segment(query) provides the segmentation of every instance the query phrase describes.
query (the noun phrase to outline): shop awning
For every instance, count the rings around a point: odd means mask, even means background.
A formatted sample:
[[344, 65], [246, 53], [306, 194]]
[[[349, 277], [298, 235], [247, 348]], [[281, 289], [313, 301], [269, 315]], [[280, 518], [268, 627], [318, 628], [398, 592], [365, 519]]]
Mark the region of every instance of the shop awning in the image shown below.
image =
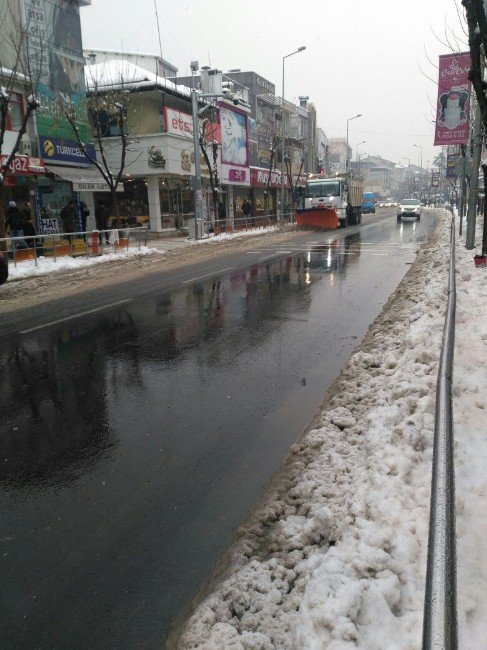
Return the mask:
[[[47, 170], [63, 179], [72, 183], [74, 191], [85, 191], [110, 192], [109, 187], [100, 172], [95, 168], [78, 168], [50, 165], [46, 165]], [[124, 192], [123, 184], [121, 182], [117, 188], [118, 192]]]

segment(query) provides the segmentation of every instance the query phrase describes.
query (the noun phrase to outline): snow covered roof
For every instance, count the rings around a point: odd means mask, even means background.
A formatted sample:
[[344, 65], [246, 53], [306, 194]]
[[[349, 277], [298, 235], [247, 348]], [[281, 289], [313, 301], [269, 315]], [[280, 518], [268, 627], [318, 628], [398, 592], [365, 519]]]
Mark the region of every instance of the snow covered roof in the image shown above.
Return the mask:
[[148, 89], [159, 88], [187, 98], [191, 97], [191, 91], [188, 87], [177, 84], [161, 76], [146, 70], [137, 65], [125, 60], [109, 60], [101, 63], [85, 66], [85, 80], [88, 93], [96, 86], [101, 91], [120, 87], [124, 87], [131, 90]]

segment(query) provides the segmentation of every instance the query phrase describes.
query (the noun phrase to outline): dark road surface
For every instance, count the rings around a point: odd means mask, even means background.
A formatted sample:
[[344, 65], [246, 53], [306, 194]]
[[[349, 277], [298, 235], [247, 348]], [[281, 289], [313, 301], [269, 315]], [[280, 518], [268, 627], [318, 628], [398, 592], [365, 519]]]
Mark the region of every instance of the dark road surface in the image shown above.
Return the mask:
[[[425, 212], [420, 223], [399, 225], [391, 210], [373, 223], [332, 234], [297, 233], [294, 242], [227, 257], [114, 289], [108, 301], [116, 305], [72, 319], [72, 305], [45, 306], [0, 319], [1, 410], [0, 519], [1, 582], [0, 593], [0, 648], [159, 648], [170, 620], [192, 596], [286, 454], [312, 418], [324, 394], [412, 262], [417, 242], [427, 239], [434, 219]], [[107, 290], [77, 301], [78, 311], [95, 309], [107, 303]]]

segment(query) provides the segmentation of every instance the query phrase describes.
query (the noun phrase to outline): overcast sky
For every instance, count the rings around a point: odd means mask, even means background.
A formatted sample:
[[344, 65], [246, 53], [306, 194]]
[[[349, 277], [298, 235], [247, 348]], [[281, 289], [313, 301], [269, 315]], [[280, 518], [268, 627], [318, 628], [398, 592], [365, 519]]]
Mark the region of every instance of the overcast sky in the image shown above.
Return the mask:
[[[286, 60], [285, 77], [286, 98], [295, 102], [300, 95], [307, 95], [317, 108], [318, 124], [329, 137], [346, 137], [346, 119], [361, 112], [362, 117], [349, 122], [349, 140], [354, 149], [359, 142], [367, 140], [359, 149], [362, 154], [379, 155], [404, 165], [406, 157], [418, 164], [420, 150], [412, 144], [422, 145], [424, 167], [440, 150], [433, 146], [433, 123], [436, 98], [437, 56], [449, 52], [447, 40], [460, 51], [467, 50], [463, 24], [458, 17], [455, 0], [295, 0], [247, 0], [241, 3], [222, 0], [157, 0], [163, 57], [176, 66], [180, 75], [190, 74], [189, 64], [191, 60], [227, 71], [232, 68], [254, 71], [276, 84], [276, 94], [281, 94], [282, 56], [305, 44], [306, 50]], [[92, 0], [92, 5], [81, 9], [84, 47], [90, 47], [160, 54], [154, 0]]]

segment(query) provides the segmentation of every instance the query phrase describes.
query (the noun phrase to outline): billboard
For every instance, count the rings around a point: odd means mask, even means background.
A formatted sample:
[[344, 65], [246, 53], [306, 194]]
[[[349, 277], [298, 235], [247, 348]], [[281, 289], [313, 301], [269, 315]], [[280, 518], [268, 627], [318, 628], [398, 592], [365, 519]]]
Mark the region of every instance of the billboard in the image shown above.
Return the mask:
[[439, 74], [437, 107], [434, 145], [440, 145], [465, 144], [468, 139], [470, 110], [471, 84], [467, 77], [470, 66], [470, 53], [466, 53], [442, 55], [439, 58]]
[[58, 106], [60, 99], [77, 107], [77, 121], [81, 138], [85, 141], [89, 139], [85, 104], [84, 61], [82, 46], [79, 6], [77, 0], [23, 0], [22, 8], [24, 21], [28, 32], [28, 54], [35, 73], [39, 75], [38, 92], [41, 106], [36, 115], [38, 133], [42, 136], [52, 136], [60, 138], [73, 138], [73, 132], [66, 120], [61, 116]]
[[247, 115], [241, 112], [229, 109], [227, 105], [219, 104], [221, 137], [222, 183], [226, 184], [250, 186], [249, 155], [249, 145]]

